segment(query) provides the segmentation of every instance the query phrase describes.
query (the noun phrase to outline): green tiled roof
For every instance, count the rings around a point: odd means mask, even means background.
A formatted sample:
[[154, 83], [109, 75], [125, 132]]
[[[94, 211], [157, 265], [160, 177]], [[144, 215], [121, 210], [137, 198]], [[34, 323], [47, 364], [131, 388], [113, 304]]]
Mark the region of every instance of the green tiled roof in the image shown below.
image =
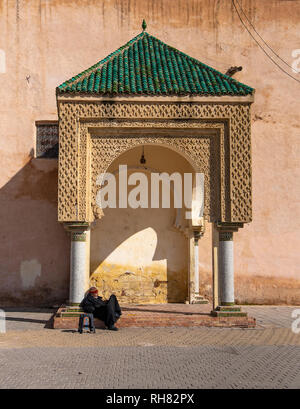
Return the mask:
[[143, 32], [111, 54], [88, 69], [73, 77], [59, 86], [56, 91], [60, 94], [67, 93], [109, 95], [109, 96], [128, 95], [153, 95], [157, 96], [164, 95], [208, 95], [219, 96], [224, 95], [241, 96], [253, 93], [253, 89], [183, 53], [143, 31]]

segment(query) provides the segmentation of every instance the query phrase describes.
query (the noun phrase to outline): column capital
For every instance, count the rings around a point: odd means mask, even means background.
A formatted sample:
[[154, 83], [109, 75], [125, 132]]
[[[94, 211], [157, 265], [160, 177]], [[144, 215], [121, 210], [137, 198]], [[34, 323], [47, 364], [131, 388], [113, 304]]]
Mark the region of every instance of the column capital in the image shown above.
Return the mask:
[[89, 229], [90, 225], [90, 223], [88, 222], [75, 221], [73, 222], [65, 222], [63, 223], [65, 230], [72, 232], [77, 232], [75, 231], [82, 232], [83, 232]]
[[220, 230], [222, 231], [219, 231], [219, 241], [232, 241], [233, 239], [233, 232], [224, 231]]
[[237, 232], [239, 228], [243, 228], [244, 227], [244, 223], [240, 223], [236, 222], [237, 223], [231, 222], [217, 222], [216, 224], [216, 228], [218, 229], [220, 233], [230, 233]]
[[71, 234], [71, 241], [86, 241], [86, 233], [87, 231], [90, 227], [90, 223], [86, 222], [65, 222], [64, 225], [65, 230]]
[[192, 233], [196, 244], [197, 244], [199, 239], [204, 235], [205, 231], [205, 223], [204, 223], [196, 227], [195, 225], [192, 229]]
[[195, 245], [198, 245], [198, 242], [200, 238], [204, 235], [204, 232], [200, 230], [195, 230], [193, 231], [194, 241]]

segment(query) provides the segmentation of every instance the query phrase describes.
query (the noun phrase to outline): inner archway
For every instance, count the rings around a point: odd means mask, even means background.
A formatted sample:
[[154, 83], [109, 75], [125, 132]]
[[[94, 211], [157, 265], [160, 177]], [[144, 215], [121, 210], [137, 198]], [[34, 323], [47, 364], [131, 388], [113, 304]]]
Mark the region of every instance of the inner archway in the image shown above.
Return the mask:
[[[170, 208], [163, 208], [161, 201], [158, 209], [150, 208], [150, 198], [148, 208], [119, 208], [118, 203], [118, 193], [116, 208], [107, 208], [103, 210], [104, 215], [101, 219], [94, 222], [91, 229], [90, 280], [91, 284], [96, 286], [105, 298], [114, 292], [121, 302], [142, 303], [153, 303], [184, 302], [188, 296], [188, 269], [189, 251], [188, 236], [185, 231], [188, 227], [188, 222], [182, 218], [178, 222], [178, 209], [174, 209], [174, 192], [171, 188], [170, 195]], [[152, 169], [170, 174], [177, 172], [183, 176], [184, 173], [193, 173], [193, 167], [185, 158], [178, 153], [166, 147], [154, 145], [144, 145], [145, 164], [141, 165], [140, 160], [143, 150], [143, 146], [138, 146], [129, 150], [122, 154], [110, 165], [108, 172], [116, 175], [117, 187], [119, 180], [118, 165], [127, 165], [127, 173], [128, 177], [138, 170], [147, 177], [149, 190], [151, 185], [150, 180]], [[136, 186], [128, 186], [128, 193]]]

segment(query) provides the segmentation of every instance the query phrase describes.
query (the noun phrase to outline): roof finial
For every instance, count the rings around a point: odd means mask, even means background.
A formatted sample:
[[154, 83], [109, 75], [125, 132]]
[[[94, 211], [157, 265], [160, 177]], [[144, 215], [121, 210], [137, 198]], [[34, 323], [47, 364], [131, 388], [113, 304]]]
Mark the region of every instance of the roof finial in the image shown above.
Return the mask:
[[147, 27], [147, 25], [144, 19], [143, 18], [142, 27], [143, 31], [145, 31]]

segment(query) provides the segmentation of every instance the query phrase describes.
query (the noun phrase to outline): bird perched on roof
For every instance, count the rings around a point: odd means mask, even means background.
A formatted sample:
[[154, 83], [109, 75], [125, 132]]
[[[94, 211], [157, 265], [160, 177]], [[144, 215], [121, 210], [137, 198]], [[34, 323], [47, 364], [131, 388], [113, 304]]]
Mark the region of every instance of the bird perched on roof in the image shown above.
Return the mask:
[[233, 66], [235, 67], [230, 67], [225, 74], [226, 75], [231, 77], [237, 72], [242, 70], [243, 69], [242, 66], [236, 67], [238, 66]]

